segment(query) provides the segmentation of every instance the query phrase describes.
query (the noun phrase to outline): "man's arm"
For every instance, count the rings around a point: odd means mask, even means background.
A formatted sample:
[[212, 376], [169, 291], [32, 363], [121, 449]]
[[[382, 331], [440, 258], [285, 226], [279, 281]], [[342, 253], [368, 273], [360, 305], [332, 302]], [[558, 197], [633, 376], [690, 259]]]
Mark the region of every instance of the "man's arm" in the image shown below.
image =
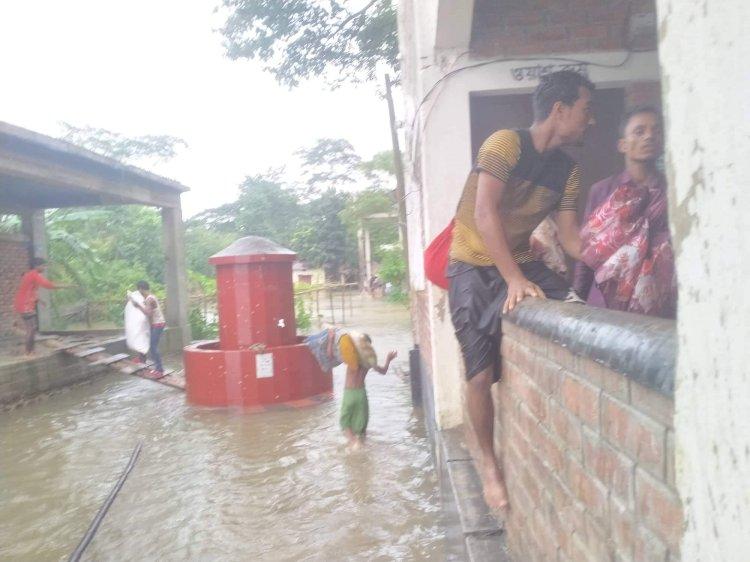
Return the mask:
[[388, 352], [384, 366], [376, 366], [372, 369], [383, 375], [387, 374], [390, 364], [395, 357], [397, 357], [397, 352], [395, 350]]
[[487, 173], [479, 172], [475, 212], [475, 223], [489, 254], [498, 270], [508, 286], [508, 296], [503, 306], [503, 313], [512, 311], [517, 303], [527, 296], [545, 298], [544, 292], [535, 284], [528, 280], [514, 260], [505, 236], [501, 216], [501, 200], [507, 183]]
[[562, 247], [568, 255], [576, 260], [581, 260], [581, 243], [579, 227], [575, 211], [567, 210], [557, 211], [555, 219], [558, 227], [558, 238]]
[[43, 276], [41, 273], [37, 272], [36, 277], [36, 282], [40, 287], [48, 289], [60, 289], [69, 287], [68, 285], [58, 284], [55, 283]]

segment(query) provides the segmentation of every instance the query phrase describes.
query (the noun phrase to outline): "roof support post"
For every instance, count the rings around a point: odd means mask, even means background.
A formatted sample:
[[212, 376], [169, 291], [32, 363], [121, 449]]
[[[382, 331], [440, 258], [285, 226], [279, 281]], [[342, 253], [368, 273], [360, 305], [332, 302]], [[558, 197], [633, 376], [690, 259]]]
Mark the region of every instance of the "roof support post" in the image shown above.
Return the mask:
[[169, 351], [176, 351], [180, 350], [191, 341], [190, 327], [188, 320], [188, 305], [187, 276], [185, 262], [184, 237], [184, 228], [180, 206], [174, 207], [163, 207], [161, 211], [165, 260], [166, 299], [167, 303], [166, 318], [167, 326], [165, 346]]
[[[45, 211], [43, 210], [26, 211], [21, 214], [22, 226], [22, 231], [29, 241], [30, 245], [29, 258], [37, 258], [48, 259], [48, 243], [45, 220]], [[43, 331], [51, 329], [51, 296], [49, 290], [41, 290], [39, 293], [37, 312], [39, 330]]]

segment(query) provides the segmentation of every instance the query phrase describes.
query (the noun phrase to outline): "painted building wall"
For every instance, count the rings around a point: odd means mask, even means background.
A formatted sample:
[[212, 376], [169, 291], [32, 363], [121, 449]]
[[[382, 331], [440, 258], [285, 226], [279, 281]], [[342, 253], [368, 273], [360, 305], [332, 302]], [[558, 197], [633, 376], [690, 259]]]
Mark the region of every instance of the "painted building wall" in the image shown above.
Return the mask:
[[660, 47], [668, 141], [667, 166], [670, 183], [671, 218], [679, 279], [678, 350], [676, 396], [677, 485], [686, 510], [687, 525], [682, 544], [683, 560], [720, 561], [746, 560], [750, 551], [750, 347], [750, 299], [745, 294], [750, 273], [750, 240], [748, 233], [750, 158], [750, 42], [747, 31], [750, 5], [746, 0], [658, 0]]

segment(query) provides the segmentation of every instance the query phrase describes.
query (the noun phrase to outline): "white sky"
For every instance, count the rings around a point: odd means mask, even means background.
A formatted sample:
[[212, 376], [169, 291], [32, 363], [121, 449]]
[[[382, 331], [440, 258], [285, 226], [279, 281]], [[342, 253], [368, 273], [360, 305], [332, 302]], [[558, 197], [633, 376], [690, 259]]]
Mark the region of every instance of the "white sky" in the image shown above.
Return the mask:
[[126, 135], [167, 134], [183, 138], [188, 144], [172, 162], [149, 168], [156, 173], [176, 179], [192, 189], [182, 197], [185, 216], [232, 200], [243, 177], [285, 164], [294, 151], [323, 137], [347, 138], [364, 158], [390, 147], [387, 107], [372, 83], [330, 92], [321, 84], [306, 83], [291, 92], [280, 86], [253, 61], [232, 61], [224, 57], [221, 36], [216, 30], [223, 22], [213, 11], [221, 0], [0, 0], [0, 120], [53, 136], [61, 136], [60, 121], [112, 130]]

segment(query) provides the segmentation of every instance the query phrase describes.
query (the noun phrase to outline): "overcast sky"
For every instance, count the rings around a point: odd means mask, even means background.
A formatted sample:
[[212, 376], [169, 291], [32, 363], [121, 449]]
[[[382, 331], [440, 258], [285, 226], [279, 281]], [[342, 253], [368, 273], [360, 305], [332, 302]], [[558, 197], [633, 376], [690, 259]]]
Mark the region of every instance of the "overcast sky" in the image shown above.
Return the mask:
[[180, 181], [192, 189], [182, 200], [186, 216], [234, 199], [237, 186], [245, 176], [285, 164], [296, 150], [322, 137], [347, 138], [365, 159], [390, 146], [386, 103], [377, 96], [375, 85], [348, 87], [330, 93], [322, 84], [309, 83], [291, 91], [281, 87], [253, 61], [232, 61], [224, 57], [220, 34], [214, 31], [223, 21], [214, 11], [220, 0], [1, 0], [0, 9], [0, 120], [53, 136], [61, 136], [60, 121], [109, 129], [126, 135], [165, 134], [181, 137], [190, 145], [175, 160], [150, 170]]

